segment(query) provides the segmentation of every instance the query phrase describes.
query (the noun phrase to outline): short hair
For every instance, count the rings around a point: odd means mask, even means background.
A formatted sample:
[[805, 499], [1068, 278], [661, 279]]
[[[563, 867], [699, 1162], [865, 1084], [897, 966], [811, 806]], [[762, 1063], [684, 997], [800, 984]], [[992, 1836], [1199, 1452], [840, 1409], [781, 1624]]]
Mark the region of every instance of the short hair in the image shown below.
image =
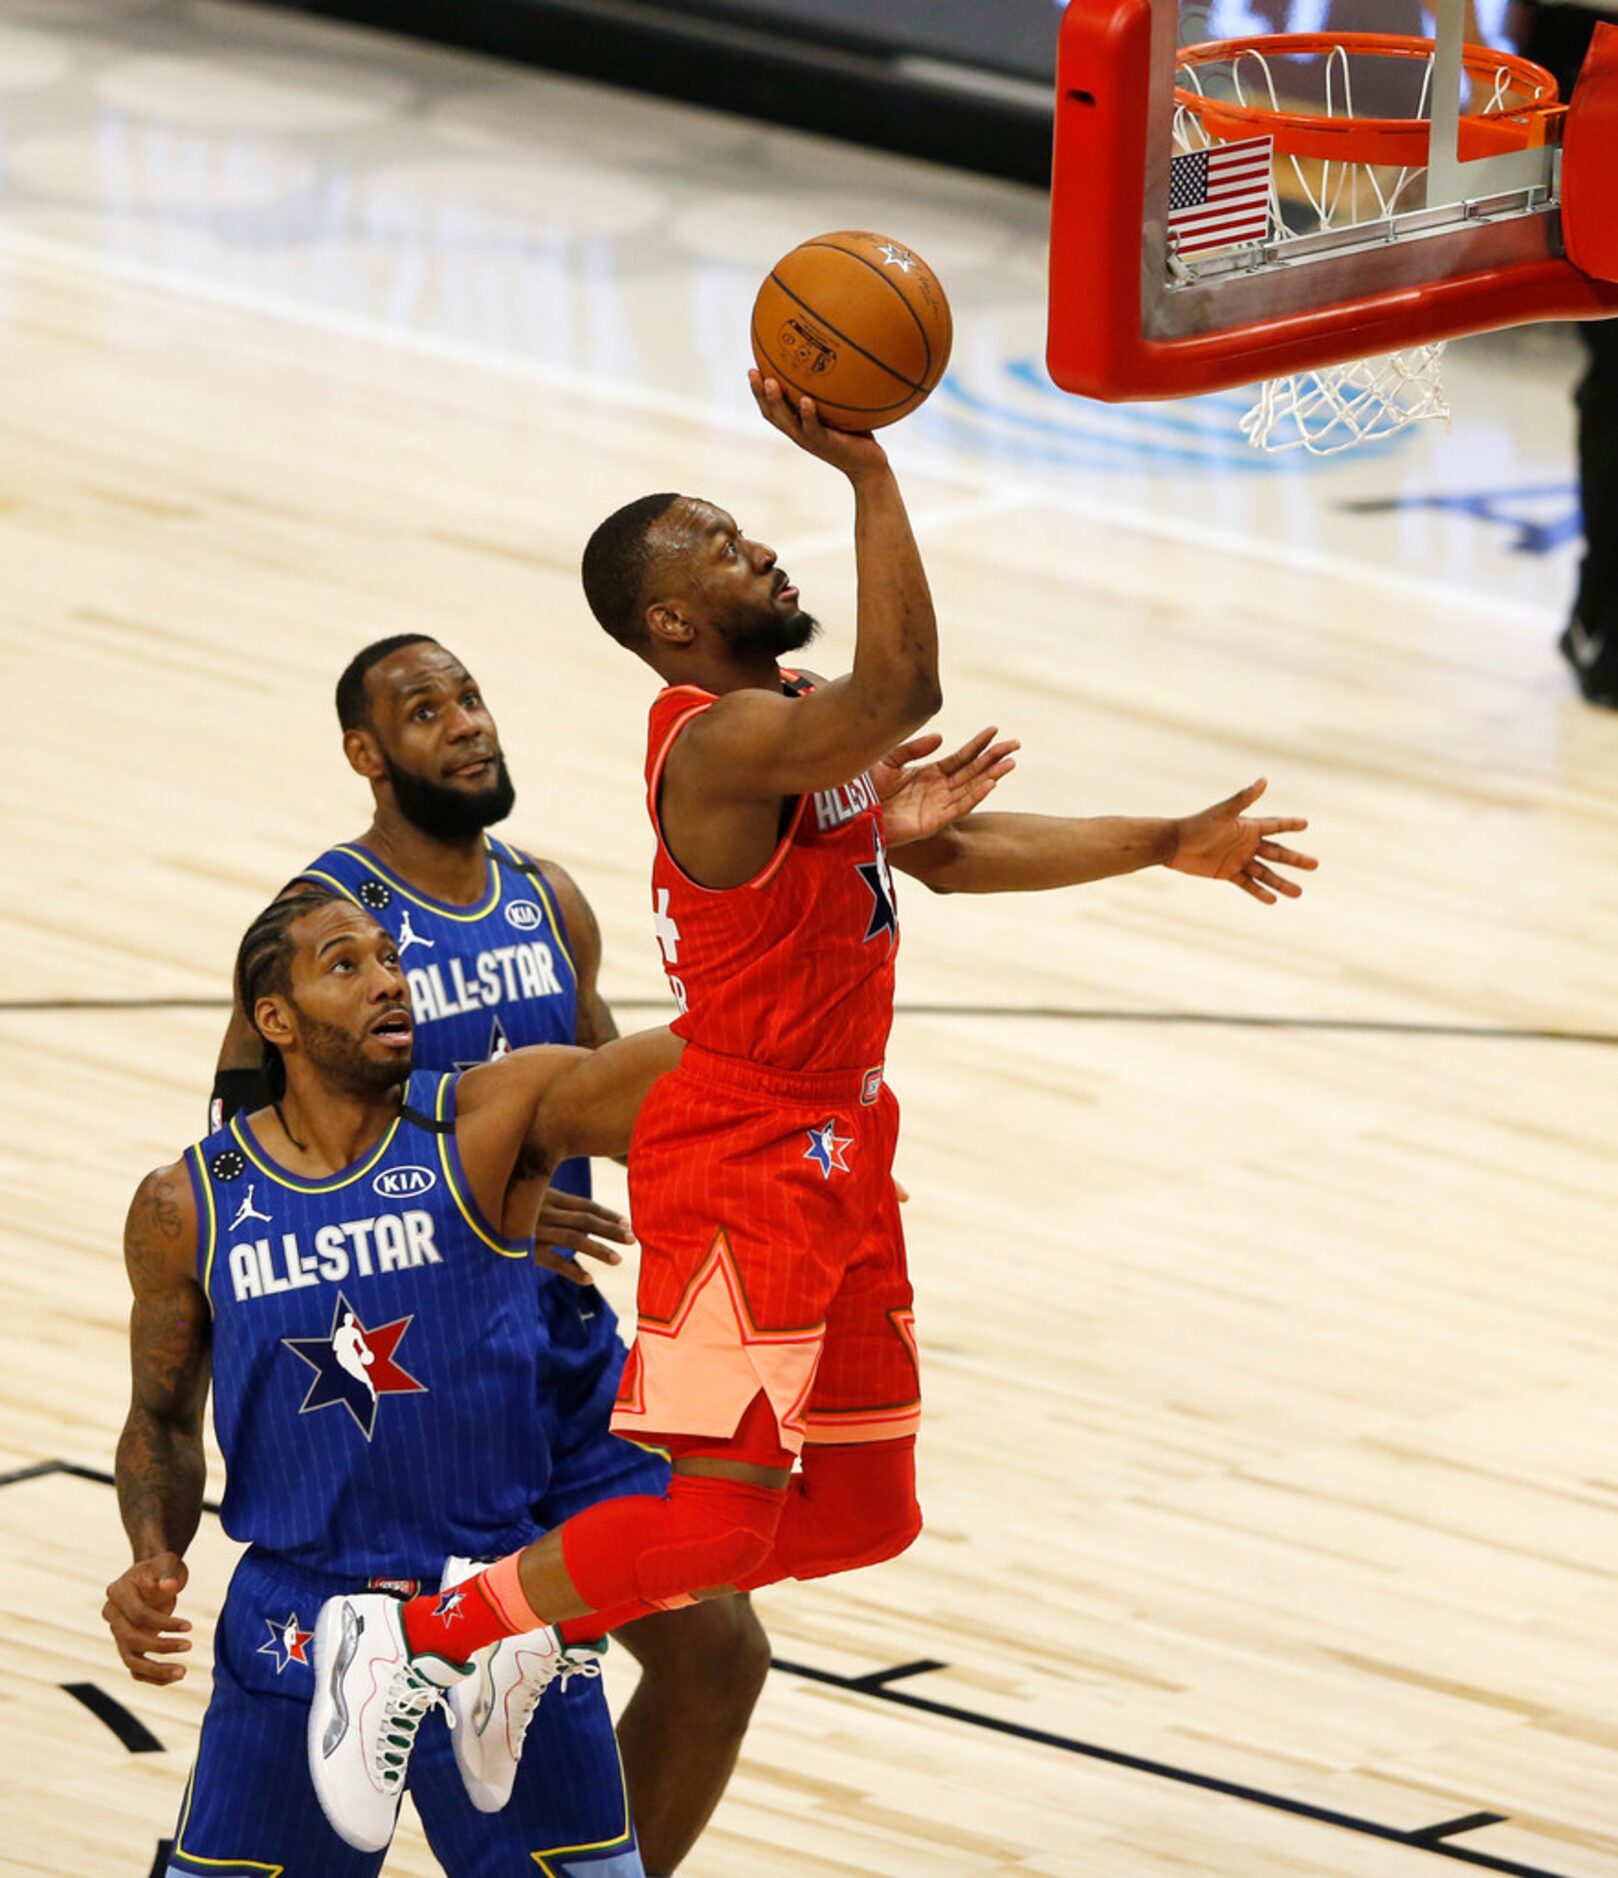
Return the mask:
[[368, 673], [380, 661], [401, 648], [418, 643], [438, 644], [431, 635], [419, 633], [401, 633], [376, 641], [355, 654], [341, 674], [336, 687], [336, 711], [343, 732], [364, 727], [371, 721], [365, 682]]
[[654, 525], [681, 496], [669, 492], [645, 495], [615, 511], [594, 530], [583, 552], [581, 571], [586, 599], [596, 619], [615, 641], [637, 650], [646, 638], [641, 618], [641, 602], [647, 578], [655, 556], [650, 540]]
[[[327, 888], [307, 884], [271, 903], [254, 919], [239, 944], [234, 970], [234, 985], [239, 1006], [257, 1032], [254, 1010], [260, 996], [290, 994], [292, 961], [295, 949], [290, 929], [302, 916], [330, 903], [351, 904], [343, 896]], [[260, 1034], [264, 1053], [264, 1066], [277, 1100], [286, 1083], [279, 1050]]]

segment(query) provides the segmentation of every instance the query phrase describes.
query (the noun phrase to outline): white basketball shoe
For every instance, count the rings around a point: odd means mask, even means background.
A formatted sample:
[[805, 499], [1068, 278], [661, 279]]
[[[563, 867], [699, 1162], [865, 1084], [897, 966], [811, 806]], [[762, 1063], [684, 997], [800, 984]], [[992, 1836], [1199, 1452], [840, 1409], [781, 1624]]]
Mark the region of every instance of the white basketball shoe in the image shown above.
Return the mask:
[[399, 1600], [385, 1593], [334, 1596], [322, 1606], [316, 1625], [313, 1660], [315, 1687], [308, 1729], [309, 1762], [318, 1799], [335, 1833], [351, 1846], [368, 1853], [385, 1849], [392, 1837], [417, 1731], [428, 1710], [441, 1706], [454, 1726], [445, 1691], [472, 1679], [469, 1668], [430, 1654], [411, 1656], [405, 1637]]
[[[500, 1811], [510, 1800], [526, 1734], [540, 1700], [553, 1682], [565, 1683], [574, 1676], [599, 1677], [605, 1645], [565, 1647], [552, 1627], [543, 1627], [495, 1641], [471, 1657], [471, 1674], [449, 1690], [448, 1700], [455, 1724], [452, 1737], [455, 1755], [468, 1795], [477, 1809], [490, 1813]], [[483, 1568], [478, 1562], [452, 1556], [446, 1563], [440, 1587], [444, 1593]]]

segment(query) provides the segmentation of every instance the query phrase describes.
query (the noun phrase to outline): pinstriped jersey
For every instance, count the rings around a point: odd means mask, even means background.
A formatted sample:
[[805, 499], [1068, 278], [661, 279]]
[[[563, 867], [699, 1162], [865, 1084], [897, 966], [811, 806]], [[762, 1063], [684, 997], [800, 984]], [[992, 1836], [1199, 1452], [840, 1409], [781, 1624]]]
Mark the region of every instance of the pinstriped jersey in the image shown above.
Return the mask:
[[[444, 1072], [467, 1069], [533, 1044], [573, 1044], [577, 1022], [577, 975], [568, 936], [550, 883], [532, 860], [501, 840], [485, 835], [486, 873], [483, 895], [471, 907], [454, 906], [421, 893], [358, 844], [337, 844], [302, 870], [298, 878], [331, 888], [365, 908], [395, 939], [410, 992], [414, 1032], [413, 1067]], [[552, 1184], [564, 1192], [588, 1196], [591, 1190], [588, 1161], [571, 1161], [559, 1168]]]
[[662, 838], [661, 785], [669, 751], [690, 723], [716, 702], [715, 694], [689, 685], [664, 689], [651, 708], [647, 764], [648, 808], [657, 838], [652, 877], [654, 928], [680, 1014], [675, 1032], [710, 1052], [791, 1071], [865, 1070], [881, 1065], [891, 1024], [898, 928], [896, 899], [883, 840], [881, 806], [869, 774], [790, 804], [776, 849], [757, 877], [723, 892], [702, 887], [683, 872]]
[[308, 1180], [276, 1164], [242, 1114], [185, 1155], [199, 1215], [198, 1273], [213, 1313], [212, 1359], [215, 1427], [227, 1470], [222, 1520], [230, 1535], [308, 1567], [338, 1575], [436, 1578], [446, 1555], [499, 1556], [533, 1536], [529, 1507], [548, 1486], [551, 1456], [534, 1411], [540, 1351], [534, 1335], [538, 1276], [530, 1242], [510, 1241], [478, 1213], [453, 1134], [456, 1076], [411, 1075], [400, 1117], [356, 1163], [324, 1180]]

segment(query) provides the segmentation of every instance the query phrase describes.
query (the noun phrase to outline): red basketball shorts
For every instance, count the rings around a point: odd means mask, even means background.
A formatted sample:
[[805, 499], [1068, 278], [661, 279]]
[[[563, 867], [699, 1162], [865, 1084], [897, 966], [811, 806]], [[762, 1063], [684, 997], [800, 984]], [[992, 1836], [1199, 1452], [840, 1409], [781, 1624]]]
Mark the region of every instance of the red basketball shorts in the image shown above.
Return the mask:
[[688, 1048], [680, 1067], [655, 1085], [638, 1118], [629, 1156], [630, 1211], [641, 1246], [637, 1334], [622, 1380], [611, 1426], [629, 1439], [655, 1444], [659, 1436], [728, 1439], [761, 1391], [772, 1409], [782, 1447], [795, 1454], [806, 1443], [846, 1444], [888, 1440], [916, 1433], [921, 1409], [911, 1290], [892, 1172], [899, 1107], [878, 1072], [824, 1075], [777, 1072]]

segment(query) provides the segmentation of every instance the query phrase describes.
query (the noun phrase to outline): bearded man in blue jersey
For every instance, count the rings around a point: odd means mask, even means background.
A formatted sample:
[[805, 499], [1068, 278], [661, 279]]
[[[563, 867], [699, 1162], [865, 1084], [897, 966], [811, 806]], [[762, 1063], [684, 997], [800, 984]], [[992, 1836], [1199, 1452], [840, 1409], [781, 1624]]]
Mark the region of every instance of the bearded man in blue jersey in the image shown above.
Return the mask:
[[[412, 998], [415, 1067], [450, 1073], [537, 1043], [600, 1047], [619, 1033], [598, 985], [601, 933], [587, 900], [567, 872], [488, 832], [509, 817], [516, 798], [496, 724], [474, 678], [454, 654], [428, 636], [401, 635], [367, 646], [352, 659], [337, 684], [336, 703], [345, 756], [372, 792], [372, 822], [356, 840], [332, 844], [291, 883], [334, 890], [368, 912], [394, 936]], [[693, 1845], [725, 1789], [769, 1663], [769, 1643], [747, 1597], [648, 1616], [618, 1633], [644, 1672], [617, 1730], [647, 1872], [671, 1874]], [[542, 1218], [538, 1310], [538, 1415], [550, 1453], [549, 1483], [533, 1515], [547, 1529], [602, 1498], [663, 1493], [670, 1473], [665, 1459], [612, 1436], [607, 1423], [626, 1353], [613, 1312], [578, 1262], [578, 1255], [616, 1263], [628, 1222], [592, 1201], [588, 1163], [577, 1159], [555, 1170]], [[271, 1099], [261, 1038], [238, 1005], [221, 1051], [211, 1119], [215, 1127]]]

